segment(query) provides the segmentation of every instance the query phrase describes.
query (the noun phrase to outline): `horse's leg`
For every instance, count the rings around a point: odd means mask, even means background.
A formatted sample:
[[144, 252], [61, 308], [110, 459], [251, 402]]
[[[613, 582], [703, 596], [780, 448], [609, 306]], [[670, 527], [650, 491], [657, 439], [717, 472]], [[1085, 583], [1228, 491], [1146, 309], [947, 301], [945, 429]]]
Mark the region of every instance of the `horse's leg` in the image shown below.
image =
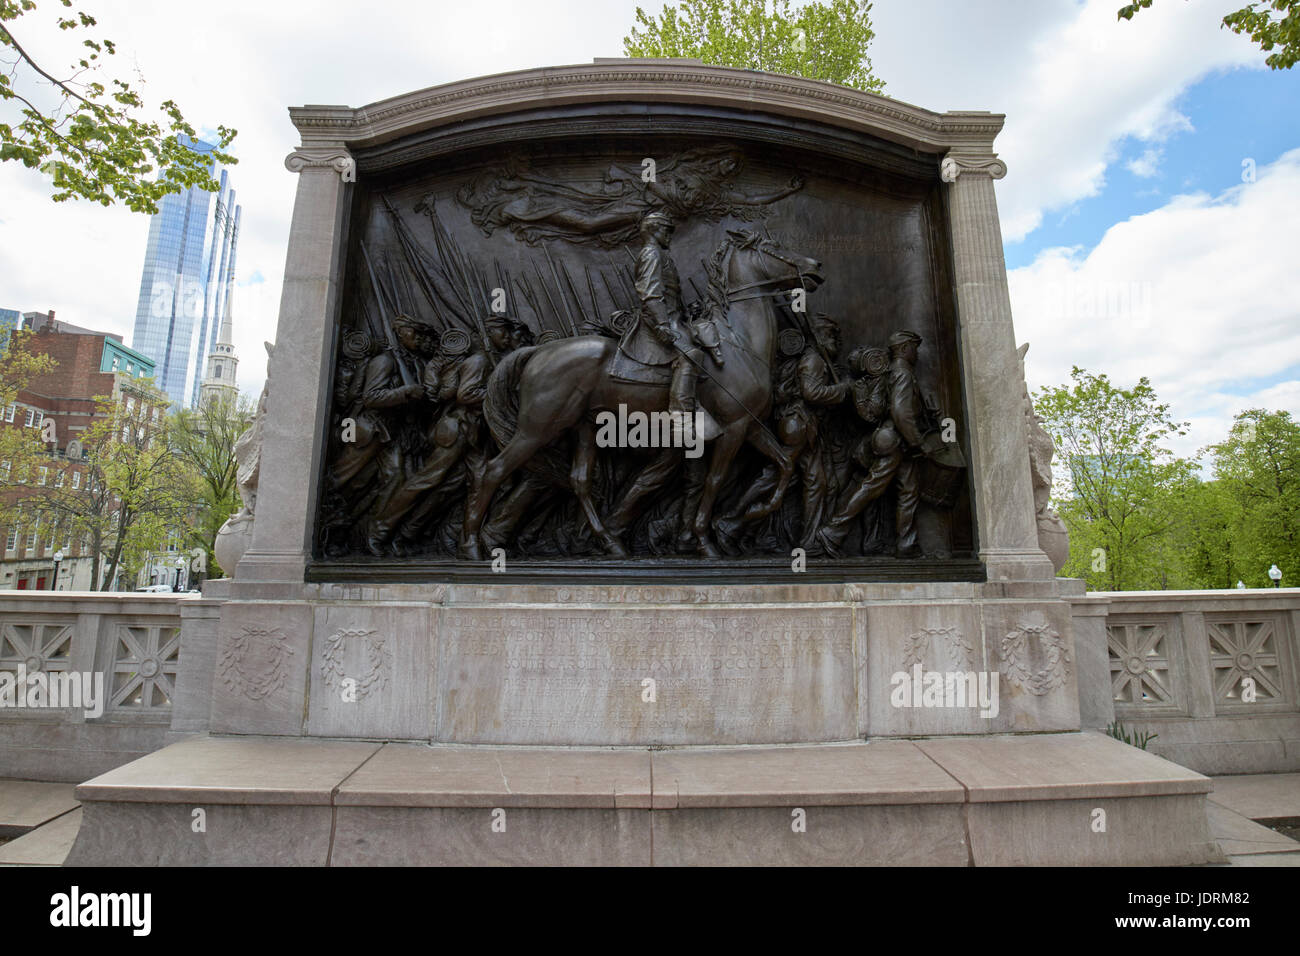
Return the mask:
[[584, 421], [578, 427], [578, 442], [571, 473], [571, 481], [573, 489], [592, 529], [609, 553], [617, 557], [627, 557], [628, 553], [618, 538], [608, 532], [602, 523], [591, 497], [591, 483], [596, 461], [595, 429], [592, 422]]
[[605, 526], [611, 535], [619, 538], [636, 517], [647, 497], [662, 487], [677, 469], [683, 457], [683, 451], [678, 448], [665, 448], [650, 464], [638, 472], [605, 522]]
[[512, 473], [532, 458], [534, 454], [551, 441], [553, 437], [551, 433], [527, 434], [518, 430], [505, 448], [484, 467], [482, 476], [467, 501], [460, 543], [460, 557], [465, 560], [476, 561], [482, 560], [482, 549], [479, 532], [489, 504], [502, 482]]
[[693, 531], [696, 546], [704, 556], [712, 558], [722, 557], [710, 538], [710, 525], [713, 506], [733, 459], [744, 441], [749, 425], [747, 418], [729, 424], [715, 440], [713, 453], [701, 496], [694, 518]]

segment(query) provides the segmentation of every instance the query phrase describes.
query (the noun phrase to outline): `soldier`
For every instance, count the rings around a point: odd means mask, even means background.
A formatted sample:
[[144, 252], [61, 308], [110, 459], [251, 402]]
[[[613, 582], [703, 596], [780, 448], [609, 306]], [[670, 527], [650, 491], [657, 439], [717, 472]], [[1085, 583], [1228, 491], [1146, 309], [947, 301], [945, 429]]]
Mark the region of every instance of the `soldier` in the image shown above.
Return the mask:
[[351, 440], [345, 442], [329, 474], [334, 488], [358, 503], [375, 476], [374, 488], [382, 489], [399, 479], [402, 473], [402, 453], [394, 432], [396, 424], [391, 410], [422, 398], [425, 389], [419, 384], [404, 385], [399, 363], [411, 368], [420, 358], [432, 354], [434, 348], [431, 330], [409, 316], [399, 315], [393, 319], [393, 328], [400, 347], [375, 354], [369, 338], [354, 335], [345, 344], [345, 352], [358, 366], [340, 380], [340, 396], [346, 408], [343, 418], [353, 422]]
[[[896, 553], [901, 559], [921, 556], [915, 525], [915, 513], [919, 498], [919, 458], [938, 455], [945, 447], [938, 428], [939, 413], [926, 399], [916, 381], [915, 369], [921, 337], [907, 330], [894, 333], [889, 340], [888, 415], [871, 438], [871, 452], [875, 456], [866, 475], [842, 497], [834, 515], [817, 534], [817, 539], [829, 555], [839, 557], [853, 521], [871, 501], [879, 497], [895, 482], [897, 491], [896, 520], [897, 532]], [[869, 394], [860, 396], [869, 404]]]
[[533, 334], [525, 323], [511, 316], [494, 314], [489, 316], [484, 320], [488, 341], [493, 353], [494, 360], [498, 362], [508, 354], [516, 350], [533, 344]]
[[[832, 318], [819, 312], [814, 319], [817, 348], [810, 342], [800, 351], [797, 360], [785, 363], [779, 371], [774, 394], [776, 436], [801, 474], [803, 493], [803, 518], [800, 545], [809, 549], [814, 543], [814, 536], [822, 520], [829, 483], [821, 446], [817, 408], [835, 405], [843, 401], [850, 386], [848, 381], [836, 381], [835, 369], [826, 362], [838, 354], [840, 343], [839, 327]], [[737, 520], [738, 515], [767, 498], [776, 487], [779, 471], [770, 464], [754, 485], [748, 490], [732, 513], [719, 522], [718, 533], [730, 537], [754, 517], [747, 514]], [[797, 343], [803, 341], [796, 331], [789, 330], [783, 334]]]
[[461, 353], [464, 357], [450, 363], [439, 375], [432, 367], [426, 368], [426, 381], [420, 390], [429, 389], [439, 401], [449, 403], [438, 419], [433, 431], [434, 447], [420, 470], [391, 494], [378, 510], [368, 537], [368, 546], [372, 554], [379, 556], [386, 553], [400, 523], [426, 494], [438, 488], [457, 465], [480, 450], [482, 442], [482, 405], [491, 368], [487, 355], [480, 349], [474, 348], [469, 336], [458, 330], [451, 330], [443, 335], [442, 349], [445, 354]]

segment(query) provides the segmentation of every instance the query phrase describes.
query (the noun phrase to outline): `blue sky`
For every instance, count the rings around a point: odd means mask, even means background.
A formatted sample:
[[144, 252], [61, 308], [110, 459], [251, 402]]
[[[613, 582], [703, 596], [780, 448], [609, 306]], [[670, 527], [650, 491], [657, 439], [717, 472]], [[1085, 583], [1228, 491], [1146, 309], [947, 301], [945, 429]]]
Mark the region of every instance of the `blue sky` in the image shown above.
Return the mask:
[[[1113, 224], [1162, 207], [1176, 194], [1202, 191], [1215, 195], [1243, 182], [1243, 160], [1253, 159], [1257, 168], [1275, 161], [1286, 151], [1300, 146], [1300, 70], [1279, 71], [1240, 68], [1217, 71], [1192, 86], [1174, 101], [1174, 109], [1187, 118], [1191, 128], [1172, 132], [1163, 143], [1153, 144], [1129, 135], [1115, 143], [1116, 161], [1106, 169], [1105, 186], [1099, 195], [1083, 198], [1045, 214], [1040, 226], [1021, 240], [1004, 243], [1008, 270], [1029, 265], [1045, 249], [1062, 246], [1093, 248]], [[1136, 175], [1127, 164], [1134, 163], [1145, 173], [1142, 160], [1157, 151], [1152, 175]]]

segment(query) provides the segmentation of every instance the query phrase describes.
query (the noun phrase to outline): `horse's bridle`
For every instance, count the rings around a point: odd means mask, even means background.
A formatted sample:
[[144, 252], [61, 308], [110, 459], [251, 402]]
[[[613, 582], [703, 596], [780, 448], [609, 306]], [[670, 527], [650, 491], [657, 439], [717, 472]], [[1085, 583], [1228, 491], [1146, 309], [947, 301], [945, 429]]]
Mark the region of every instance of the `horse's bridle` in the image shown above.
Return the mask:
[[[728, 289], [727, 296], [728, 303], [767, 297], [773, 297], [786, 293], [786, 289], [774, 289], [764, 291], [763, 287], [776, 282], [786, 281], [787, 276], [770, 277], [732, 289]], [[792, 259], [769, 247], [774, 244], [767, 240], [758, 240], [752, 244], [766, 254], [790, 266], [802, 285], [807, 275]], [[727, 256], [727, 260], [723, 264], [723, 269], [727, 268], [731, 254], [736, 250], [734, 243]], [[748, 290], [755, 290], [745, 295], [736, 295], [735, 292], [744, 292]]]

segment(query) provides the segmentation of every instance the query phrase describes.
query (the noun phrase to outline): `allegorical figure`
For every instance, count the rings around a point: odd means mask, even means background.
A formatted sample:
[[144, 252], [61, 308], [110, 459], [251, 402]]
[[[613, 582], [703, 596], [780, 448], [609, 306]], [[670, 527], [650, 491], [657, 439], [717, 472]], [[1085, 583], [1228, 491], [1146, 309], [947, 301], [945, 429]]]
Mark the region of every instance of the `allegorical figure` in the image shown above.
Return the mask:
[[915, 524], [915, 514], [920, 495], [920, 460], [926, 456], [937, 456], [945, 447], [939, 428], [939, 411], [928, 403], [916, 379], [915, 369], [921, 337], [905, 330], [894, 333], [889, 339], [890, 364], [888, 376], [888, 413], [871, 438], [872, 464], [866, 475], [846, 490], [831, 518], [817, 534], [818, 541], [830, 556], [841, 556], [843, 543], [857, 517], [869, 503], [879, 497], [893, 484], [896, 490], [896, 555], [902, 559], [921, 556]]
[[529, 245], [545, 239], [562, 239], [572, 242], [592, 242], [615, 248], [635, 240], [640, 220], [648, 213], [663, 212], [680, 220], [697, 219], [716, 222], [728, 216], [744, 220], [757, 219], [769, 205], [801, 189], [804, 181], [795, 176], [787, 184], [765, 191], [752, 190], [737, 183], [743, 171], [743, 155], [734, 147], [722, 145], [690, 149], [663, 159], [648, 178], [646, 165], [610, 165], [599, 182], [561, 182], [533, 172], [520, 157], [514, 157], [502, 168], [491, 170], [457, 192], [458, 201], [470, 211], [471, 220], [488, 234], [504, 226]]

